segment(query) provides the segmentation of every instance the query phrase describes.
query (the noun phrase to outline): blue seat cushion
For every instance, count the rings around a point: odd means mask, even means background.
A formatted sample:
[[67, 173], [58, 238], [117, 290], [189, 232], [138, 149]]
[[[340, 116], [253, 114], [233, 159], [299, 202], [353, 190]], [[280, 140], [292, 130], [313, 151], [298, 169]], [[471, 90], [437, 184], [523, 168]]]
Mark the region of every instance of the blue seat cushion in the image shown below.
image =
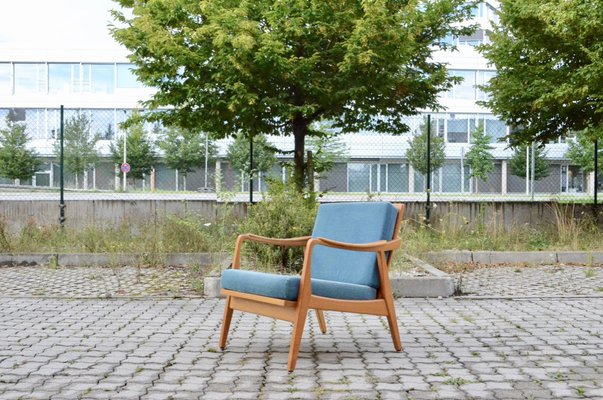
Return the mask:
[[[396, 221], [398, 213], [398, 209], [388, 202], [355, 202], [353, 203], [343, 203], [321, 204], [316, 218], [312, 238], [321, 237], [337, 241], [356, 244], [368, 243], [383, 240], [392, 240]], [[372, 287], [377, 289], [380, 285], [376, 254], [372, 252], [361, 252], [336, 249], [323, 246], [316, 246], [313, 251], [312, 258], [312, 279], [318, 279], [341, 282]]]
[[[297, 300], [298, 296], [300, 281], [300, 276], [296, 275], [278, 275], [238, 269], [228, 269], [223, 272], [221, 278], [221, 285], [223, 289], [269, 297], [293, 301]], [[349, 300], [374, 300], [376, 297], [376, 290], [369, 286], [317, 279], [312, 279], [312, 292], [314, 295], [331, 298]]]

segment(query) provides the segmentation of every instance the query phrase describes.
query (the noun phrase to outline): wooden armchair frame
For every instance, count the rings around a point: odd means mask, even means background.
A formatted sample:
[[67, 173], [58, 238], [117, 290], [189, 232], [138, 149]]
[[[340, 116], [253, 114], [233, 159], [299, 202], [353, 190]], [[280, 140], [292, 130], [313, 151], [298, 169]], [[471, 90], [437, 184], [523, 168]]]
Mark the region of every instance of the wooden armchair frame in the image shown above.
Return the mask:
[[[257, 314], [293, 323], [293, 331], [291, 340], [287, 368], [290, 373], [295, 369], [307, 314], [310, 309], [315, 309], [321, 332], [326, 333], [326, 322], [322, 311], [334, 311], [366, 314], [387, 317], [394, 348], [399, 352], [402, 348], [389, 276], [389, 271], [394, 249], [400, 248], [401, 240], [397, 236], [404, 211], [404, 204], [395, 204], [398, 211], [392, 240], [388, 241], [384, 240], [370, 243], [358, 244], [344, 243], [319, 237], [313, 238], [309, 236], [286, 239], [274, 239], [251, 234], [242, 234], [237, 239], [233, 257], [232, 269], [240, 269], [241, 248], [244, 242], [248, 241], [288, 247], [293, 246], [305, 246], [304, 259], [297, 301], [293, 301], [222, 289], [222, 293], [226, 296], [226, 301], [219, 345], [221, 349], [225, 348], [233, 312], [235, 310]], [[311, 287], [311, 267], [312, 253], [315, 246], [325, 246], [344, 250], [377, 253], [377, 262], [380, 284], [375, 300], [345, 300], [323, 297], [312, 294]]]

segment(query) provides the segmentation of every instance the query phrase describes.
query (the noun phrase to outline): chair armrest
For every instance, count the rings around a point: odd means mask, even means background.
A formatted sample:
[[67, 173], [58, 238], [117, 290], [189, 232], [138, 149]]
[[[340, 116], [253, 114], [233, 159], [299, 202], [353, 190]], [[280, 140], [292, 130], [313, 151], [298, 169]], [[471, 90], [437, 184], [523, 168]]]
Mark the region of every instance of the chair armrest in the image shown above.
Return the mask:
[[314, 245], [323, 245], [329, 247], [345, 250], [367, 252], [378, 252], [391, 251], [399, 248], [401, 244], [401, 239], [395, 239], [391, 241], [382, 240], [375, 242], [358, 244], [352, 243], [340, 242], [320, 237], [311, 240]]
[[308, 236], [292, 238], [272, 238], [251, 234], [242, 234], [243, 241], [252, 241], [267, 244], [283, 246], [305, 246], [308, 240], [312, 237]]
[[305, 246], [311, 238], [310, 236], [306, 236], [302, 237], [281, 239], [276, 238], [272, 238], [251, 234], [241, 234], [237, 238], [231, 266], [232, 269], [240, 269], [242, 244], [246, 241], [251, 241], [264, 244], [290, 247], [299, 246]]

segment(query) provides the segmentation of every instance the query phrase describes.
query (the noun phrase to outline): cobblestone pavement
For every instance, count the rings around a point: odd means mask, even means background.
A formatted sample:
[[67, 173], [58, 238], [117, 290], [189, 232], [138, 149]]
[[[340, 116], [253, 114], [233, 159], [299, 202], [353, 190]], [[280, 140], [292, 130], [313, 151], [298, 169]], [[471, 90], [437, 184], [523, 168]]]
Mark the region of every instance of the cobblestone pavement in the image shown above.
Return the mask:
[[87, 300], [0, 298], [0, 398], [5, 399], [190, 399], [260, 398], [265, 399], [301, 398], [306, 399], [446, 399], [469, 398], [502, 399], [603, 399], [603, 298], [527, 299], [400, 299], [396, 303], [405, 350], [394, 352], [384, 319], [347, 314], [327, 313], [328, 332], [324, 335], [319, 332], [314, 315], [310, 314], [296, 371], [292, 375], [286, 372], [290, 324], [235, 312], [228, 347], [222, 352], [216, 348], [224, 300], [159, 300], [91, 299]]
[[54, 268], [42, 266], [35, 266], [29, 267], [20, 266], [16, 267], [0, 267], [0, 296], [20, 297], [27, 296], [83, 298], [90, 297], [94, 298], [163, 296], [176, 297], [198, 297], [202, 291], [201, 286], [202, 278], [201, 273], [193, 268], [177, 267], [143, 268], [129, 267], [64, 267]]
[[574, 295], [603, 296], [603, 267], [591, 267], [557, 265], [553, 266], [535, 266], [531, 267], [501, 266], [479, 269], [465, 273], [455, 274], [455, 279], [460, 286], [462, 294], [476, 296], [549, 296]]

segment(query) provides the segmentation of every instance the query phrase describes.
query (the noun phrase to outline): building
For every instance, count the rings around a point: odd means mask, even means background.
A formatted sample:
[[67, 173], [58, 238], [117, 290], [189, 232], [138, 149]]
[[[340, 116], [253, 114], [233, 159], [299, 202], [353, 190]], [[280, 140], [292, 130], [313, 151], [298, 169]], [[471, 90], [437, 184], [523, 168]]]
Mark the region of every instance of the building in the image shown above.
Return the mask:
[[[44, 161], [42, 169], [28, 182], [20, 182], [38, 187], [56, 187], [58, 172], [55, 148], [59, 124], [59, 107], [64, 104], [66, 120], [78, 112], [89, 116], [93, 131], [102, 135], [98, 146], [104, 159], [76, 182], [76, 176], [66, 175], [67, 185], [84, 189], [119, 190], [121, 186], [118, 166], [110, 158], [109, 144], [124, 137], [119, 124], [153, 91], [137, 83], [125, 51], [88, 49], [82, 50], [23, 49], [7, 48], [0, 55], [0, 128], [9, 112], [12, 119], [25, 123], [34, 147]], [[513, 152], [498, 140], [508, 134], [508, 127], [475, 102], [485, 99], [485, 94], [477, 88], [496, 73], [474, 48], [487, 40], [492, 21], [496, 20], [497, 1], [485, 1], [475, 8], [473, 18], [481, 27], [473, 35], [444, 39], [458, 47], [458, 52], [435, 55], [436, 60], [448, 63], [451, 74], [462, 77], [463, 82], [440, 96], [440, 102], [446, 109], [445, 113], [425, 111], [423, 115], [408, 119], [413, 132], [417, 132], [425, 122], [425, 116], [429, 112], [436, 132], [446, 140], [446, 163], [433, 174], [432, 192], [462, 198], [475, 192], [505, 195], [524, 195], [531, 192], [526, 180], [513, 175], [508, 164]], [[334, 195], [346, 193], [394, 193], [401, 196], [424, 192], [425, 178], [415, 172], [406, 160], [409, 136], [380, 135], [369, 132], [340, 136], [347, 149], [348, 156], [318, 181], [319, 189], [328, 190]], [[592, 176], [586, 176], [565, 158], [567, 144], [561, 142], [547, 144], [547, 157], [550, 162], [550, 175], [535, 183], [534, 192], [546, 194], [592, 192]], [[488, 179], [476, 185], [463, 158], [470, 147], [471, 132], [481, 123], [492, 138], [496, 166]], [[248, 190], [243, 176], [230, 168], [225, 158], [228, 140], [219, 142], [219, 160], [206, 171], [202, 168], [188, 176], [186, 189], [215, 188], [215, 175], [221, 176], [223, 187], [236, 191]], [[136, 183], [135, 188], [147, 190], [184, 190], [183, 177], [159, 163], [153, 176]], [[271, 138], [275, 145], [284, 150], [292, 149], [292, 140], [288, 138]], [[282, 166], [275, 166], [270, 174], [284, 176]], [[265, 190], [265, 176], [254, 183]], [[1, 178], [0, 183], [13, 183]]]

